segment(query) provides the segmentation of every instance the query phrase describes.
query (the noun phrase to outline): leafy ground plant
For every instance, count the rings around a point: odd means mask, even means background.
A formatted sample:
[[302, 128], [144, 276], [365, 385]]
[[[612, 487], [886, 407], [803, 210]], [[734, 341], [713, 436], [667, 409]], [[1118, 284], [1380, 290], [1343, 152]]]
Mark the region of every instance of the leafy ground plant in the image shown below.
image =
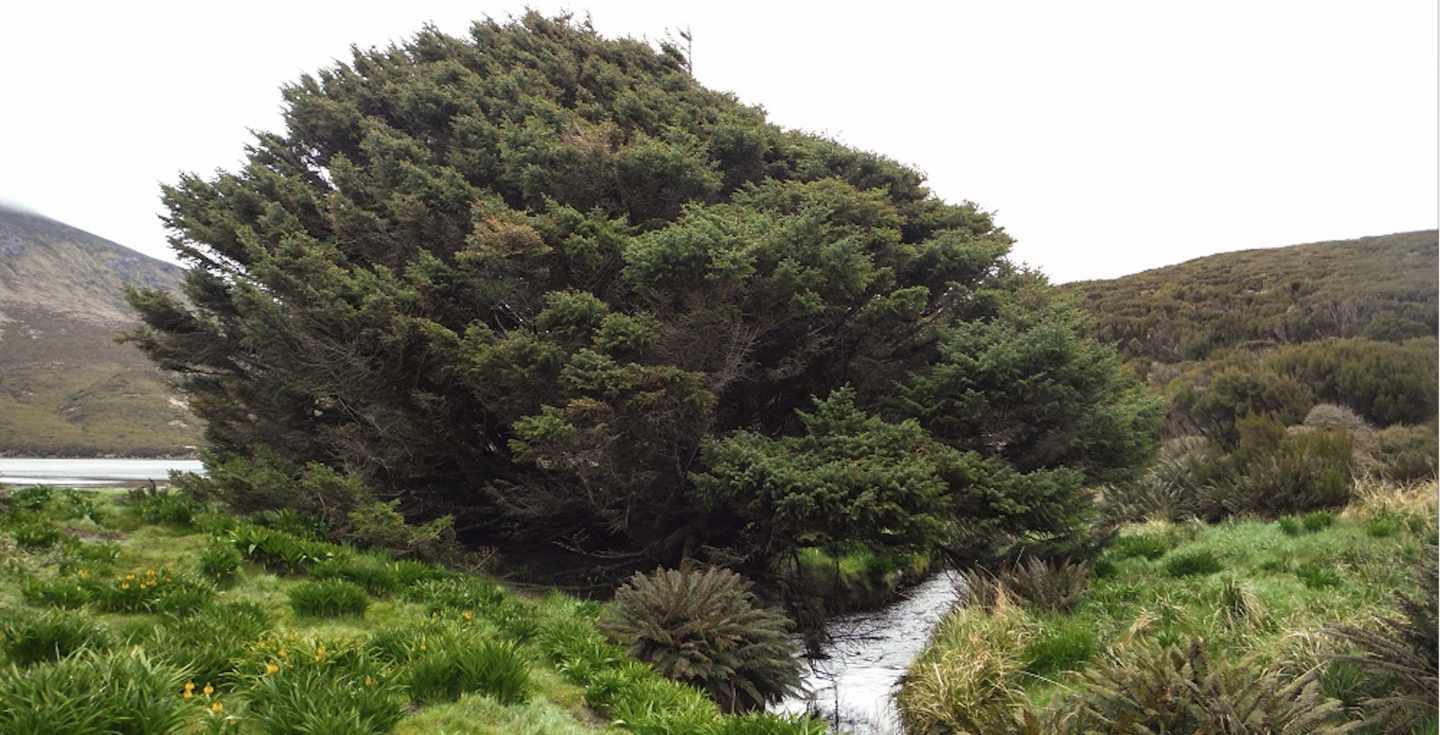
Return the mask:
[[7, 613], [7, 619], [0, 627], [0, 648], [10, 662], [22, 667], [63, 658], [82, 649], [107, 650], [115, 640], [106, 626], [92, 621], [85, 614], [69, 611], [52, 611], [36, 615]]
[[659, 570], [647, 575], [637, 574], [619, 589], [601, 621], [602, 629], [638, 659], [652, 663], [661, 674], [702, 688], [727, 710], [749, 710], [780, 699], [798, 689], [800, 665], [797, 646], [789, 632], [790, 624], [783, 614], [760, 606], [744, 578], [728, 570], [714, 569]]
[[354, 583], [336, 579], [304, 582], [292, 588], [289, 593], [290, 605], [297, 615], [317, 617], [362, 616], [369, 605], [370, 599], [364, 588]]
[[102, 653], [86, 650], [61, 660], [23, 670], [0, 671], [0, 733], [107, 733], [115, 735], [169, 735], [180, 732], [199, 714], [181, 698], [183, 674], [178, 668], [154, 661], [141, 652], [127, 650]]
[[451, 638], [433, 646], [431, 651], [410, 665], [409, 674], [410, 690], [415, 701], [425, 703], [457, 699], [464, 694], [473, 692], [485, 694], [504, 704], [517, 704], [528, 700], [532, 687], [525, 659], [519, 648], [512, 643]]

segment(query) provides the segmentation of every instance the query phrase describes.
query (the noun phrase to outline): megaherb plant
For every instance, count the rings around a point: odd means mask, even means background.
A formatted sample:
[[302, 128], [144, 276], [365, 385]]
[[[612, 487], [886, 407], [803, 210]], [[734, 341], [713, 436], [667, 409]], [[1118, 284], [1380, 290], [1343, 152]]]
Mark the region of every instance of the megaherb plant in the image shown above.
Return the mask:
[[709, 693], [722, 708], [730, 711], [754, 709], [798, 690], [801, 663], [788, 619], [781, 613], [761, 606], [744, 579], [730, 570], [711, 568], [705, 569], [657, 570], [650, 574], [635, 574], [619, 591], [600, 622], [603, 630], [638, 659], [650, 663], [664, 676], [694, 685]]

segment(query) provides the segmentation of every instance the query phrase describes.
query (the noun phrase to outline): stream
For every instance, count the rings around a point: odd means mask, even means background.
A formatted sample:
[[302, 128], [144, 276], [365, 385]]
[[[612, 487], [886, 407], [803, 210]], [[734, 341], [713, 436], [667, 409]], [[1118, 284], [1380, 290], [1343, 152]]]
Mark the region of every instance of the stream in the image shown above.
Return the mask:
[[901, 732], [890, 700], [900, 679], [911, 662], [923, 650], [933, 628], [950, 608], [958, 596], [949, 573], [942, 571], [909, 590], [902, 599], [883, 609], [836, 618], [826, 625], [829, 642], [823, 650], [824, 658], [811, 660], [804, 684], [809, 696], [791, 698], [773, 707], [772, 711], [787, 713], [813, 712], [823, 717], [837, 733], [865, 735]]

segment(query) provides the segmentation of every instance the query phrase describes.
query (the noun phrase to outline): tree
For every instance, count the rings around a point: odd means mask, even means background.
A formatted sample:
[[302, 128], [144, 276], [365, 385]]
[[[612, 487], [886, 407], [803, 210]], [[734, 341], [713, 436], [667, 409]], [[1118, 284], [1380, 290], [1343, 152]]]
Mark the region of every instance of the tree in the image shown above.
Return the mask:
[[[750, 464], [782, 451], [808, 473], [849, 457], [870, 466], [888, 532], [907, 543], [942, 528], [1062, 532], [1083, 480], [1122, 471], [1147, 452], [1155, 426], [1111, 352], [1078, 334], [1079, 323], [1049, 304], [1048, 286], [1006, 260], [1011, 239], [976, 205], [943, 203], [924, 187], [922, 175], [889, 160], [767, 123], [761, 111], [698, 85], [675, 50], [601, 38], [585, 23], [530, 14], [515, 22], [478, 22], [464, 40], [426, 29], [401, 46], [352, 52], [352, 59], [284, 88], [286, 131], [257, 135], [243, 168], [207, 179], [188, 174], [163, 191], [174, 250], [190, 266], [184, 301], [151, 290], [131, 295], [146, 324], [130, 338], [184, 380], [218, 461], [264, 449], [270, 461], [301, 468], [315, 462], [349, 472], [414, 520], [450, 515], [473, 537], [569, 538], [666, 562], [741, 544], [769, 506], [748, 495]], [[848, 524], [798, 513], [792, 523], [819, 533], [855, 533], [878, 516], [847, 505]], [[891, 442], [938, 457], [912, 469]], [[778, 495], [814, 489], [777, 480], [763, 486]], [[840, 493], [845, 503], [870, 502], [851, 484]]]

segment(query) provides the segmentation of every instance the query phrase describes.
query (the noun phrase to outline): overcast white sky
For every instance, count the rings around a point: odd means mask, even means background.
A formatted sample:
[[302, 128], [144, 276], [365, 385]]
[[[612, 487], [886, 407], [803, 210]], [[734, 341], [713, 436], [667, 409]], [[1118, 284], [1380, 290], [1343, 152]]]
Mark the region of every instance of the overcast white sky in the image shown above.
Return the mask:
[[[885, 154], [929, 173], [933, 190], [948, 200], [970, 199], [993, 211], [1018, 242], [1015, 255], [1062, 280], [1114, 276], [1219, 251], [1430, 228], [1437, 225], [1437, 21], [1435, 0], [1111, 2], [919, 2], [847, 3], [537, 1], [528, 3], [541, 11], [589, 12], [601, 33], [660, 39], [668, 28], [691, 27], [696, 74], [703, 83], [764, 106], [778, 124], [832, 135], [849, 144]], [[8, 2], [0, 12], [0, 95], [0, 201], [25, 206], [156, 256], [169, 257], [158, 215], [158, 186], [183, 170], [205, 172], [237, 165], [250, 129], [279, 129], [279, 85], [346, 55], [351, 42], [366, 46], [402, 39], [428, 21], [459, 35], [476, 16], [518, 14], [526, 3], [430, 1], [78, 3]]]

